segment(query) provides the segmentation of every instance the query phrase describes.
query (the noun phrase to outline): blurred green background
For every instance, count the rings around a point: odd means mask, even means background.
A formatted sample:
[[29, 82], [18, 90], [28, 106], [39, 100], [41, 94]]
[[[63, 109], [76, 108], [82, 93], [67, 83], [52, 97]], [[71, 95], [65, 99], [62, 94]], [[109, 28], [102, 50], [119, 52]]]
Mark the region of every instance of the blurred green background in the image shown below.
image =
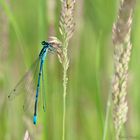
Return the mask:
[[[38, 55], [41, 48], [40, 42], [43, 40], [47, 40], [49, 36], [56, 36], [60, 38], [58, 27], [61, 8], [61, 4], [60, 0], [31, 0], [27, 1], [17, 0], [0, 0], [0, 140], [20, 140], [24, 138], [25, 132], [28, 129], [31, 140], [62, 140], [62, 105], [63, 97], [62, 80], [63, 70], [56, 55], [50, 54], [47, 56], [45, 72], [46, 84], [47, 110], [45, 114], [39, 105], [38, 118], [38, 122], [35, 127], [32, 123], [32, 116], [28, 116], [22, 109], [23, 98], [19, 97], [11, 101], [8, 100], [7, 96], [11, 90], [29, 67]], [[69, 51], [70, 65], [68, 73], [68, 86], [66, 124], [66, 140], [102, 140], [105, 121], [106, 107], [108, 96], [110, 91], [113, 72], [113, 58], [112, 29], [113, 22], [116, 20], [119, 1], [105, 0], [77, 0], [75, 7], [75, 21], [76, 23], [74, 35], [69, 44]], [[125, 135], [136, 136], [140, 136], [140, 71], [139, 57], [140, 51], [140, 1], [137, 1], [134, 13], [134, 15], [131, 40], [133, 45], [132, 54], [129, 70], [128, 93], [127, 97], [129, 108], [128, 121], [125, 127]], [[109, 113], [109, 124], [107, 128], [107, 140], [114, 140], [114, 131], [112, 117], [112, 112]]]

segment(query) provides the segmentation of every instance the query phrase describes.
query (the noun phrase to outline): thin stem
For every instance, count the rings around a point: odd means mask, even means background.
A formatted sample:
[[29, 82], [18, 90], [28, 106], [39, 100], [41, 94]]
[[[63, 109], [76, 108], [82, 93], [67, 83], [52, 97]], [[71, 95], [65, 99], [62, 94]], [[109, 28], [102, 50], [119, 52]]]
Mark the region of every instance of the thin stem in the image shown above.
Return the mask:
[[63, 70], [63, 117], [62, 132], [62, 140], [65, 140], [65, 134], [66, 120], [66, 102], [67, 88], [67, 83], [68, 79], [67, 76], [67, 72], [69, 64], [67, 53], [67, 44], [68, 44], [65, 40], [64, 45], [65, 43], [63, 50], [64, 57]]
[[67, 95], [66, 90], [66, 85], [67, 87], [66, 80], [67, 70], [64, 69], [63, 73], [64, 71], [63, 76], [63, 126], [62, 131], [63, 129], [62, 136], [62, 140], [65, 140], [65, 129], [66, 115], [66, 93]]

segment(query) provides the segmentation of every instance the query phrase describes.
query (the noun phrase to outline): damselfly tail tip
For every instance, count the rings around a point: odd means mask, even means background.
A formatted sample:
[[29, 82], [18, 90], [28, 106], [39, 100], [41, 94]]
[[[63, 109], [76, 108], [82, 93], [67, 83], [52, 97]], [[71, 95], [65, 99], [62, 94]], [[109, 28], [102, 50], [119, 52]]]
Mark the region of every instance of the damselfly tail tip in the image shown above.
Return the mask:
[[37, 119], [37, 116], [35, 114], [33, 118], [33, 122], [36, 126]]

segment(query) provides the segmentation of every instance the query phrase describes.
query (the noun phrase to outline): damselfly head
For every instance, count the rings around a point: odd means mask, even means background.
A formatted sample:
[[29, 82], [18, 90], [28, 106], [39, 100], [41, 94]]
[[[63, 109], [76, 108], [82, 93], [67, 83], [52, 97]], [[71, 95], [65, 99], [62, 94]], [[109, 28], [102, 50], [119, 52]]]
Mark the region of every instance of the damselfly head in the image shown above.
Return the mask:
[[41, 44], [44, 46], [49, 46], [50, 44], [48, 42], [44, 41], [43, 40]]
[[46, 41], [42, 41], [41, 43], [42, 45], [46, 45], [48, 43]]

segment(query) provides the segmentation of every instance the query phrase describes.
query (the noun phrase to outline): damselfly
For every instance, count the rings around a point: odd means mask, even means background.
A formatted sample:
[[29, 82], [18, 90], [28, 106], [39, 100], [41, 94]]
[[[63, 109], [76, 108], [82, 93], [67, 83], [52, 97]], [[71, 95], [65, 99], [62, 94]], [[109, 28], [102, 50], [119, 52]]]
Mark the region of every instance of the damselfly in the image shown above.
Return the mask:
[[[41, 50], [39, 54], [39, 56], [32, 65], [29, 71], [27, 71], [23, 77], [17, 84], [13, 90], [12, 90], [8, 96], [9, 99], [12, 99], [19, 94], [21, 87], [23, 87], [23, 84], [25, 89], [26, 87], [26, 92], [30, 93], [28, 94], [34, 93], [33, 86], [35, 86], [34, 84], [36, 84], [36, 89], [35, 91], [36, 93], [34, 103], [35, 101], [34, 106], [34, 110], [33, 123], [36, 124], [37, 120], [37, 114], [38, 100], [40, 88], [41, 78], [42, 76], [42, 84], [44, 84], [43, 67], [46, 56], [48, 52], [49, 51], [53, 52], [57, 49], [55, 48], [49, 43], [45, 41], [43, 41], [42, 44], [43, 48]], [[29, 78], [32, 73], [31, 74], [32, 69], [35, 69], [33, 76], [34, 78], [32, 79], [36, 78], [37, 67], [38, 68], [39, 68], [37, 80], [37, 83], [34, 83], [34, 80], [29, 80]], [[46, 107], [45, 93], [43, 93], [43, 107], [45, 111]], [[25, 103], [24, 108], [26, 108], [26, 104]], [[29, 100], [28, 102], [30, 102]], [[33, 87], [30, 87], [31, 86]]]

